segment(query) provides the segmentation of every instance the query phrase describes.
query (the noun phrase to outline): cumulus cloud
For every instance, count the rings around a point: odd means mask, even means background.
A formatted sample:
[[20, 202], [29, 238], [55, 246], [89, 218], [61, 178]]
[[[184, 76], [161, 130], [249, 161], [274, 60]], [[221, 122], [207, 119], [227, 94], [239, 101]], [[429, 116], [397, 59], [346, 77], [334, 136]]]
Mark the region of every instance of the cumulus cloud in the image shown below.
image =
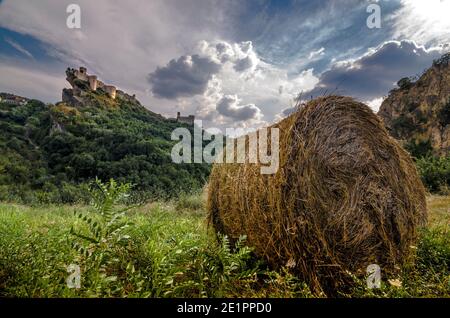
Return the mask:
[[240, 105], [240, 99], [235, 95], [226, 95], [218, 102], [217, 107], [217, 111], [222, 115], [232, 118], [236, 120], [243, 121], [251, 119], [260, 119], [262, 116], [260, 109], [253, 104], [244, 105]]
[[352, 96], [364, 101], [377, 99], [387, 94], [393, 88], [398, 80], [403, 77], [416, 75], [431, 66], [433, 60], [442, 54], [441, 50], [437, 48], [427, 49], [411, 41], [403, 40], [405, 41], [392, 41], [386, 42], [377, 48], [369, 50], [368, 53], [359, 58], [352, 60], [337, 62], [327, 71], [322, 74], [319, 82], [314, 89], [305, 92], [305, 96], [309, 98], [311, 96], [315, 97], [331, 93], [342, 94]]
[[229, 43], [225, 41], [214, 41], [210, 42], [206, 41], [201, 41], [198, 46], [199, 53], [206, 56], [222, 64], [230, 64], [234, 70], [239, 73], [246, 71], [254, 71], [260, 61], [254, 49], [251, 41], [246, 41], [238, 43]]
[[394, 38], [407, 38], [424, 44], [433, 45], [450, 44], [450, 20], [449, 16], [450, 8], [450, 0], [429, 0], [425, 1], [409, 0], [401, 0], [401, 7], [392, 18], [394, 25]]
[[[134, 0], [127, 2], [100, 0], [95, 1], [79, 0], [75, 3], [80, 5], [82, 12], [81, 30], [74, 30], [66, 28], [66, 7], [74, 1], [64, 0], [58, 1], [50, 0], [28, 1], [2, 0], [0, 4], [0, 27], [33, 37], [43, 43], [41, 48], [61, 66], [60, 75], [63, 83], [65, 78], [64, 71], [67, 66], [76, 67], [83, 65], [87, 67], [89, 72], [122, 89], [134, 94], [154, 111], [171, 117], [176, 110], [172, 100], [158, 99], [150, 94], [149, 85], [146, 79], [148, 73], [160, 66], [164, 66], [173, 58], [191, 54], [190, 49], [202, 39], [219, 38], [223, 30], [222, 25], [228, 25], [227, 18], [223, 16], [223, 12], [228, 5], [216, 0], [185, 0], [181, 1], [165, 0]], [[60, 95], [62, 86], [55, 93]], [[43, 91], [41, 98], [47, 97]], [[39, 69], [39, 65], [32, 67]]]
[[379, 109], [381, 105], [384, 100], [384, 98], [382, 97], [378, 98], [376, 98], [372, 100], [366, 101], [365, 104], [367, 104], [374, 112], [378, 112]]
[[238, 72], [242, 72], [249, 69], [253, 67], [253, 61], [248, 55], [247, 57], [240, 59], [239, 59], [235, 62], [234, 69]]
[[177, 60], [173, 59], [164, 67], [159, 67], [152, 73], [148, 76], [148, 80], [152, 86], [152, 92], [157, 98], [175, 99], [181, 97], [191, 97], [195, 95], [203, 94], [206, 90], [209, 82], [215, 73], [216, 75], [220, 70], [221, 65], [206, 57], [201, 57], [198, 55], [187, 55], [181, 57]]
[[[298, 0], [282, 6], [274, 6], [258, 1], [250, 5], [232, 1], [206, 0], [133, 0], [131, 5], [127, 2], [100, 0], [95, 1], [77, 0], [82, 10], [82, 27], [79, 31], [66, 28], [66, 6], [72, 2], [68, 0], [15, 1], [3, 0], [0, 4], [0, 27], [40, 40], [46, 53], [59, 68], [63, 83], [65, 66], [77, 67], [82, 64], [88, 67], [89, 72], [122, 89], [134, 94], [154, 111], [172, 118], [176, 111], [195, 115], [213, 124], [228, 125], [248, 125], [262, 122], [253, 118], [240, 121], [234, 118], [244, 118], [258, 113], [270, 122], [290, 106], [297, 93], [321, 94], [333, 92], [352, 95], [370, 103], [375, 109], [381, 97], [388, 92], [399, 78], [420, 72], [431, 64], [431, 60], [439, 55], [438, 50], [425, 48], [407, 41], [383, 43], [389, 39], [414, 38], [419, 44], [437, 45], [448, 38], [447, 10], [438, 9], [437, 0], [421, 1], [383, 1], [383, 30], [370, 30], [365, 27], [366, 3], [356, 0], [349, 0], [338, 4], [333, 0], [316, 1]], [[54, 98], [44, 91], [46, 84], [31, 85], [45, 67], [37, 64], [27, 68], [17, 64], [11, 67], [9, 61], [2, 61], [0, 55], [0, 67], [6, 72], [0, 89], [13, 88], [6, 79], [16, 75], [31, 94], [41, 99]], [[18, 60], [32, 62], [25, 51], [16, 46]], [[227, 96], [232, 96], [240, 102], [219, 103]], [[38, 61], [41, 55], [34, 46], [32, 52]], [[367, 47], [385, 43], [365, 54]], [[48, 77], [48, 89], [57, 81]], [[56, 87], [52, 93], [59, 96], [61, 87]], [[390, 17], [393, 12], [399, 12], [396, 16]]]
[[[189, 109], [188, 105], [195, 105], [195, 116], [214, 125], [236, 126], [263, 125], [262, 117], [267, 118], [270, 122], [280, 110], [286, 107], [299, 92], [312, 89], [318, 81], [317, 77], [313, 75], [313, 69], [308, 69], [296, 74], [290, 74], [284, 69], [261, 60], [255, 51], [252, 42], [248, 41], [236, 43], [221, 40], [215, 41], [200, 41], [192, 52], [195, 56], [216, 65], [211, 72], [210, 68], [202, 68], [200, 72], [192, 62], [184, 56], [170, 62], [166, 66], [158, 68], [149, 78], [154, 96], [177, 99], [177, 107], [182, 110]], [[194, 81], [196, 86], [192, 87], [192, 78], [201, 79]]]

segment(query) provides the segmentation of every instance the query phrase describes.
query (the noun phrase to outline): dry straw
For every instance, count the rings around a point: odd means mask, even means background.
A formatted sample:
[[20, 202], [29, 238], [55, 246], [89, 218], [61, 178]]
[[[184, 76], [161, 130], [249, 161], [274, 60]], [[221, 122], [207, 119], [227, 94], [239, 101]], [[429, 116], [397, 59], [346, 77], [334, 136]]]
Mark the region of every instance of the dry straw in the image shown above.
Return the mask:
[[247, 244], [253, 247], [257, 256], [264, 258], [271, 267], [276, 269], [287, 265], [316, 292], [331, 295], [343, 290], [353, 282], [350, 274], [363, 275], [368, 265], [374, 263], [381, 266], [383, 273], [390, 273], [410, 259], [418, 228], [425, 225], [427, 219], [425, 191], [411, 158], [386, 131], [381, 121], [367, 106], [348, 97], [330, 96], [317, 99], [299, 107], [298, 111], [274, 126], [280, 128], [280, 167], [277, 173], [272, 175], [262, 175], [258, 164], [215, 164], [210, 177], [207, 203], [210, 221], [216, 231], [229, 236], [233, 241], [241, 235], [247, 235]]

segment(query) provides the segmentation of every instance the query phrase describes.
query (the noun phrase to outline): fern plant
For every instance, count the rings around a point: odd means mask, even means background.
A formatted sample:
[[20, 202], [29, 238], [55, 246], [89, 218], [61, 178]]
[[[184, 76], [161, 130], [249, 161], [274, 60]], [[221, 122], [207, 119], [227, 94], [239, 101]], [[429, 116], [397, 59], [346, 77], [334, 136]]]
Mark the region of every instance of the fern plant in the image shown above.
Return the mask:
[[120, 248], [127, 245], [130, 237], [124, 234], [124, 230], [132, 224], [125, 219], [126, 212], [135, 207], [133, 206], [122, 208], [118, 208], [123, 200], [128, 197], [131, 188], [131, 184], [119, 184], [112, 179], [106, 184], [97, 179], [89, 189], [89, 192], [92, 198], [92, 205], [95, 212], [93, 215], [74, 211], [75, 216], [82, 225], [76, 228], [72, 225], [70, 233], [73, 237], [72, 246], [80, 255], [80, 260], [84, 263], [86, 272], [97, 273], [97, 277], [92, 278], [94, 285], [103, 285], [100, 281], [108, 283], [117, 279], [116, 276], [109, 275], [114, 267], [120, 261], [118, 258]]

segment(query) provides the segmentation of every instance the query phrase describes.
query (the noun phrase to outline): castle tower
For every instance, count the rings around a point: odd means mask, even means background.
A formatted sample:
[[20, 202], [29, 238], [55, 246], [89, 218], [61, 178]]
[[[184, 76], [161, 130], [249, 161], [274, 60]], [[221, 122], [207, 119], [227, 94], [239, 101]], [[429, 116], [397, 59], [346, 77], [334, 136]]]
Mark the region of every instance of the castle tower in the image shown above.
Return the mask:
[[79, 79], [84, 81], [88, 81], [87, 69], [84, 67], [80, 67], [79, 70], [75, 71], [75, 76]]
[[109, 85], [105, 85], [103, 89], [104, 89], [107, 94], [113, 99], [117, 98], [116, 97], [116, 87]]
[[97, 76], [93, 75], [92, 76], [88, 76], [89, 84], [90, 84], [90, 88], [92, 91], [96, 91], [97, 89]]
[[177, 122], [186, 123], [192, 125], [193, 125], [195, 120], [195, 116], [194, 115], [190, 115], [185, 117], [186, 116], [181, 116], [181, 113], [179, 112], [177, 112]]

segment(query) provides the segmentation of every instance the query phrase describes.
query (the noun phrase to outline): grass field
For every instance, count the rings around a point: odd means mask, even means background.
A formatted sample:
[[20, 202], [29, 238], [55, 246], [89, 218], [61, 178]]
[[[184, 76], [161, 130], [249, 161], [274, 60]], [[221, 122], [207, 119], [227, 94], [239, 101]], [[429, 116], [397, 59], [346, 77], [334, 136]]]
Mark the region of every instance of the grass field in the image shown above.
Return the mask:
[[[284, 270], [277, 272], [270, 271], [264, 264], [253, 257], [250, 248], [245, 247], [245, 237], [233, 253], [225, 237], [218, 242], [207, 226], [202, 199], [198, 196], [185, 196], [179, 200], [167, 203], [155, 203], [135, 208], [126, 213], [124, 225], [110, 236], [104, 236], [98, 243], [88, 242], [82, 247], [83, 239], [70, 233], [72, 226], [84, 233], [89, 233], [87, 222], [74, 215], [74, 211], [96, 218], [91, 206], [62, 206], [32, 207], [0, 203], [0, 296], [5, 297], [316, 297], [322, 295], [312, 295], [306, 285]], [[428, 200], [430, 215], [428, 228], [422, 231], [420, 242], [413, 248], [418, 252], [415, 264], [403, 268], [399, 277], [382, 277], [382, 288], [368, 290], [364, 279], [356, 279], [352, 290], [341, 297], [450, 297], [450, 197], [429, 196]], [[69, 288], [66, 283], [69, 273], [66, 268], [71, 264], [78, 264], [81, 270], [81, 289]]]

